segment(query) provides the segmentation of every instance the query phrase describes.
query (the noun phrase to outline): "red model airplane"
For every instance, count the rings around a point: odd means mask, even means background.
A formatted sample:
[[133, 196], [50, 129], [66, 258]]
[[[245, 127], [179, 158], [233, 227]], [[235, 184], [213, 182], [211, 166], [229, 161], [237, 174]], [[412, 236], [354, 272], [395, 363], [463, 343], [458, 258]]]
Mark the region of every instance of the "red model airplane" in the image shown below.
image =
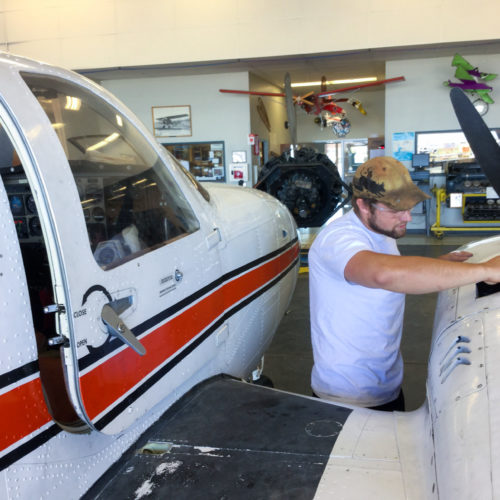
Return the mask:
[[285, 97], [287, 103], [288, 123], [292, 136], [292, 142], [295, 143], [295, 133], [294, 129], [295, 125], [295, 120], [293, 111], [294, 105], [297, 105], [309, 114], [320, 115], [323, 111], [330, 120], [339, 121], [345, 118], [346, 114], [344, 109], [336, 103], [347, 102], [351, 104], [363, 114], [367, 114], [359, 100], [347, 97], [337, 98], [332, 97], [333, 95], [356, 91], [361, 89], [406, 80], [403, 76], [342, 88], [334, 90], [326, 90], [326, 77], [322, 78], [321, 90], [319, 93], [309, 92], [300, 96], [292, 96], [290, 78], [288, 72], [285, 76], [285, 92], [281, 93], [248, 91], [241, 90], [219, 89], [223, 93], [233, 93], [249, 95], [279, 97]]

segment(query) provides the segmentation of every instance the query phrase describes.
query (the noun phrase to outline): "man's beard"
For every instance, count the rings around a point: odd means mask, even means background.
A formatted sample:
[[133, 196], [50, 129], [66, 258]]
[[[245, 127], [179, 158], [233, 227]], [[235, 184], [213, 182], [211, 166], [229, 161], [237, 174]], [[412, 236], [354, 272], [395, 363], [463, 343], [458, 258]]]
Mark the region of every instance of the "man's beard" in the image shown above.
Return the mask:
[[398, 239], [406, 235], [406, 225], [402, 231], [402, 232], [395, 227], [391, 230], [384, 229], [380, 227], [377, 223], [375, 219], [375, 214], [372, 213], [367, 221], [370, 229], [377, 233], [390, 237], [394, 239]]

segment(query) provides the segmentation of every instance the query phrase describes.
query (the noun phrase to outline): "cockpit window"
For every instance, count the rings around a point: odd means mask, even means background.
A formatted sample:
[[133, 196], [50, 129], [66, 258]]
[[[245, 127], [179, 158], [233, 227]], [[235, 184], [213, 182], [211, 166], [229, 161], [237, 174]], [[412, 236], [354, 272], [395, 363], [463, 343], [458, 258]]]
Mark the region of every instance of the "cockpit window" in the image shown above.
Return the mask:
[[208, 192], [194, 176], [194, 175], [181, 164], [175, 156], [167, 150], [167, 154], [171, 157], [172, 161], [177, 164], [178, 167], [185, 175], [193, 185], [194, 188], [199, 191], [202, 196], [206, 201], [210, 201], [210, 195]]
[[187, 201], [171, 175], [154, 150], [130, 121], [107, 102], [85, 89], [64, 80], [38, 75], [24, 74], [22, 76], [49, 118], [66, 154], [75, 180], [94, 258], [103, 269], [109, 269], [178, 238], [199, 230], [199, 223]]

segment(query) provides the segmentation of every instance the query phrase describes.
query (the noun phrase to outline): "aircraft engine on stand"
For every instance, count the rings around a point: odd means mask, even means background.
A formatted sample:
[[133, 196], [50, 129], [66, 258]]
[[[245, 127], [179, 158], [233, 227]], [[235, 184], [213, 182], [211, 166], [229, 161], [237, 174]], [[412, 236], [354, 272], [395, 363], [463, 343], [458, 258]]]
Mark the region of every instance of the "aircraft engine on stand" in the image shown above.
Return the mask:
[[294, 156], [287, 152], [268, 161], [261, 170], [255, 187], [272, 195], [281, 201], [290, 211], [299, 227], [320, 227], [338, 210], [344, 206], [350, 199], [352, 192], [351, 188], [341, 179], [336, 166], [326, 155], [309, 148], [302, 148], [295, 151]]

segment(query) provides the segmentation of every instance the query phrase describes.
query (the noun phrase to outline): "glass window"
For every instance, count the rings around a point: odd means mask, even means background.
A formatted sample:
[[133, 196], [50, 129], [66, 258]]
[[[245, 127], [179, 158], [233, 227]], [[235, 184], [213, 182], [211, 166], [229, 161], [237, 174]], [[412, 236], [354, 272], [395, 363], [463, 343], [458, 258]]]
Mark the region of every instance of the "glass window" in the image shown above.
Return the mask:
[[129, 121], [107, 102], [85, 89], [63, 80], [43, 76], [24, 74], [24, 79], [46, 113], [66, 153], [78, 190], [88, 232], [91, 249], [98, 264], [104, 269], [109, 269], [199, 229], [199, 224], [186, 199], [152, 147], [137, 129]]
[[350, 141], [348, 140], [344, 141], [344, 167], [347, 172], [354, 172], [357, 170], [358, 166], [368, 160], [368, 143], [367, 139], [362, 139], [358, 140]]
[[225, 182], [224, 151], [224, 141], [217, 141], [206, 143], [171, 143], [162, 145], [199, 181], [212, 181]]

